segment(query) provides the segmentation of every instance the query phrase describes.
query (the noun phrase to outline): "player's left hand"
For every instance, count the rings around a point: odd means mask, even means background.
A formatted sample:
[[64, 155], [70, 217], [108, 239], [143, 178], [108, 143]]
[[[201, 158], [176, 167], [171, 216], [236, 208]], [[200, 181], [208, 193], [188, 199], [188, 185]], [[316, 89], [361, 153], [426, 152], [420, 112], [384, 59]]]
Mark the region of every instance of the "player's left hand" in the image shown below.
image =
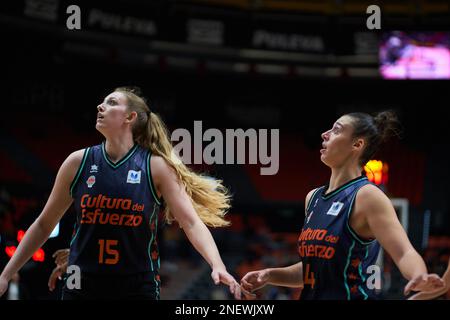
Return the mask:
[[53, 270], [49, 278], [48, 283], [49, 290], [52, 291], [55, 289], [57, 280], [62, 280], [62, 275], [66, 272], [67, 268], [67, 262], [61, 265], [57, 265]]
[[424, 273], [410, 280], [404, 289], [404, 294], [407, 295], [412, 291], [428, 293], [445, 287], [445, 282], [436, 274], [430, 274]]
[[445, 287], [446, 288], [443, 288], [437, 289], [427, 293], [421, 292], [419, 292], [415, 294], [408, 298], [408, 300], [431, 300], [439, 297], [440, 296], [444, 295], [450, 289]]
[[211, 276], [215, 284], [218, 285], [219, 283], [223, 283], [229, 286], [230, 293], [233, 295], [235, 299], [240, 300], [241, 298], [241, 288], [239, 284], [234, 278], [233, 276], [228, 273], [226, 269], [222, 268], [217, 268], [212, 270]]
[[62, 265], [68, 262], [70, 251], [70, 249], [60, 249], [56, 251], [55, 252], [52, 256], [55, 260], [55, 263], [58, 265]]

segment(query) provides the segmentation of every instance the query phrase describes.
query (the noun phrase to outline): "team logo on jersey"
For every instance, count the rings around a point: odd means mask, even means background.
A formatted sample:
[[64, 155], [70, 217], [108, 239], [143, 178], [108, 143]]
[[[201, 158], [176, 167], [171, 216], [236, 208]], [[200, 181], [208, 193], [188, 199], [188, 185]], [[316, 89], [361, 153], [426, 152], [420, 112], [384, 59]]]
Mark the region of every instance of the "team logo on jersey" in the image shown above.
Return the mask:
[[139, 171], [129, 170], [128, 173], [127, 179], [127, 183], [138, 184], [141, 182], [141, 171]]
[[86, 182], [88, 187], [88, 188], [92, 188], [93, 184], [94, 185], [96, 181], [96, 179], [94, 175], [91, 175], [87, 180]]
[[98, 166], [94, 164], [95, 165], [91, 165], [90, 173], [97, 173], [98, 171]]
[[343, 207], [344, 205], [344, 203], [340, 202], [333, 202], [333, 203], [330, 209], [328, 210], [327, 215], [330, 215], [337, 216]]

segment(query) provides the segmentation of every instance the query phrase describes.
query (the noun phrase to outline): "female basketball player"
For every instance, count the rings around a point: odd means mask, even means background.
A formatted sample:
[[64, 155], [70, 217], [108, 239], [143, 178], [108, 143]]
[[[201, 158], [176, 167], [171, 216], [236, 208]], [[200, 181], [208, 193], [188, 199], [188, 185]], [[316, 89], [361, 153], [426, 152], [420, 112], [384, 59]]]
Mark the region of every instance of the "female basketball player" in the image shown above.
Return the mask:
[[192, 244], [212, 268], [211, 276], [215, 284], [223, 283], [229, 286], [230, 292], [240, 299], [240, 286], [228, 272], [222, 261], [212, 235], [206, 226], [218, 227], [227, 225], [224, 215], [229, 206], [230, 197], [220, 181], [213, 181], [190, 171], [174, 154], [165, 126], [158, 116], [150, 111], [144, 99], [134, 89], [118, 88], [108, 95], [98, 107], [96, 128], [106, 139], [104, 143], [72, 153], [63, 163], [57, 175], [54, 187], [43, 211], [26, 233], [17, 250], [0, 276], [0, 297], [6, 290], [10, 279], [48, 238], [51, 232], [73, 202], [77, 213], [77, 224], [70, 246], [69, 266], [77, 266], [81, 274], [81, 288], [66, 285], [62, 299], [159, 299], [159, 258], [157, 240], [158, 212], [164, 200], [166, 221], [177, 221]]
[[[409, 280], [404, 292], [417, 291], [426, 292], [443, 286], [443, 281], [436, 275], [429, 275], [423, 260], [411, 245], [404, 230], [398, 220], [394, 209], [388, 197], [361, 174], [364, 165], [372, 157], [380, 145], [391, 133], [395, 132], [396, 117], [394, 113], [385, 111], [374, 117], [364, 113], [350, 113], [339, 118], [331, 129], [322, 134], [321, 161], [331, 169], [331, 177], [328, 185], [310, 191], [306, 197], [305, 206], [306, 216], [304, 226], [298, 240], [299, 263], [283, 268], [271, 268], [247, 273], [241, 281], [242, 288], [248, 291], [254, 291], [268, 284], [292, 287], [303, 287], [300, 299], [371, 299], [375, 297], [377, 270], [375, 264], [379, 251], [379, 244], [389, 253], [405, 278]], [[255, 295], [245, 295], [250, 299]]]

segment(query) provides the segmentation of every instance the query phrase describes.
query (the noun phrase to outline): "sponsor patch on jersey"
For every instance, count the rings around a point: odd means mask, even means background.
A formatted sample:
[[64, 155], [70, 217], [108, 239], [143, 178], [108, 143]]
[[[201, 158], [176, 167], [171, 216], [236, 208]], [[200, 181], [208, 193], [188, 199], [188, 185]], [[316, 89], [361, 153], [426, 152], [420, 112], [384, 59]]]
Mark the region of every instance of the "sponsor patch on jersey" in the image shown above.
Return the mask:
[[90, 173], [97, 173], [98, 171], [98, 166], [94, 164], [95, 165], [91, 165]]
[[89, 188], [93, 188], [91, 187], [95, 184], [96, 180], [95, 176], [93, 175], [89, 176], [89, 177], [86, 182], [88, 187]]
[[138, 184], [141, 182], [141, 171], [139, 171], [129, 170], [128, 173], [127, 179], [127, 183]]
[[340, 202], [333, 202], [332, 206], [330, 208], [326, 214], [329, 215], [337, 216], [343, 207], [344, 205], [344, 203]]

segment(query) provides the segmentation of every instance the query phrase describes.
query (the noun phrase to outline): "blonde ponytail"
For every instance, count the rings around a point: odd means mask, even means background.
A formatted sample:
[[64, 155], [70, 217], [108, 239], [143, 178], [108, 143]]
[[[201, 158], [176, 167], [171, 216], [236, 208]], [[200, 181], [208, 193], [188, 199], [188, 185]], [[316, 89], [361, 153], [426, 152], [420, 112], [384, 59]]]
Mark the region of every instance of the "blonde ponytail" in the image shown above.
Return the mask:
[[[231, 197], [221, 180], [213, 179], [194, 172], [184, 165], [174, 152], [172, 144], [169, 138], [169, 133], [164, 123], [158, 115], [150, 111], [145, 100], [139, 96], [141, 94], [135, 89], [122, 87], [115, 90], [124, 94], [128, 100], [128, 107], [137, 113], [137, 120], [133, 130], [133, 135], [136, 142], [143, 147], [151, 150], [152, 154], [162, 157], [174, 170], [179, 180], [184, 187], [192, 202], [194, 208], [202, 221], [207, 225], [211, 227], [217, 227], [228, 226], [230, 223], [223, 218], [230, 207]], [[166, 222], [171, 223], [174, 219], [169, 207], [166, 203], [165, 212]]]

